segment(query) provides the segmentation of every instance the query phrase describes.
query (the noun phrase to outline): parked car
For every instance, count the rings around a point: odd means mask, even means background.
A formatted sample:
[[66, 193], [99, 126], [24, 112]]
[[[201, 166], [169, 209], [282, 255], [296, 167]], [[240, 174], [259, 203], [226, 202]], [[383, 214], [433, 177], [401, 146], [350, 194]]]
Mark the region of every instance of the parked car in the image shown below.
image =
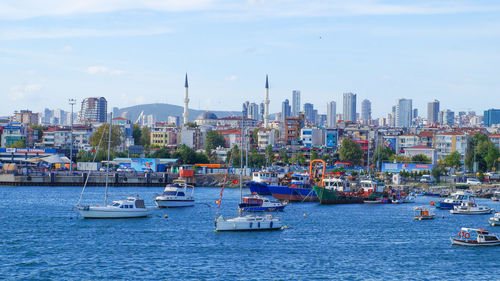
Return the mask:
[[434, 183], [435, 181], [435, 179], [430, 175], [423, 175], [420, 180], [421, 183]]
[[473, 178], [468, 178], [466, 183], [472, 185], [480, 185], [482, 184], [481, 181], [477, 180], [479, 179]]

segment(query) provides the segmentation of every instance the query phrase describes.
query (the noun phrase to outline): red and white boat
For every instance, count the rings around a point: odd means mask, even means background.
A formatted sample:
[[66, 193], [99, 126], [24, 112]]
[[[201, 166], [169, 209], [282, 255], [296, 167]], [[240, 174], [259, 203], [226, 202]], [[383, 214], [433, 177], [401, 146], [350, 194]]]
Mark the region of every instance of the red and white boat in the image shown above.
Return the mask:
[[[451, 238], [452, 245], [465, 246], [496, 246], [500, 245], [500, 240], [496, 234], [490, 234], [487, 230], [483, 229], [463, 228], [458, 234], [459, 238]], [[476, 237], [471, 236], [470, 232], [476, 232]]]

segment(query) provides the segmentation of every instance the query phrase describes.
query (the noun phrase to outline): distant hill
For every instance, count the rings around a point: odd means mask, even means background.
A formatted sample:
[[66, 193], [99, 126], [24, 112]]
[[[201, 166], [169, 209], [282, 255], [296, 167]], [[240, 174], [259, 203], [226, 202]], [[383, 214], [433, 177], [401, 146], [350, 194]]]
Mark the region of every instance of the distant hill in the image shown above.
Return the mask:
[[[142, 111], [144, 112], [144, 115], [154, 115], [155, 121], [167, 121], [169, 116], [179, 116], [182, 123], [182, 115], [184, 108], [180, 106], [170, 104], [158, 103], [152, 104], [145, 104], [122, 108], [113, 108], [113, 115], [116, 117], [124, 117], [134, 122], [136, 121]], [[241, 115], [241, 111], [209, 111], [215, 114], [218, 118], [230, 116], [237, 116]], [[199, 115], [207, 110], [201, 110], [189, 109], [189, 120], [192, 121], [196, 120]]]

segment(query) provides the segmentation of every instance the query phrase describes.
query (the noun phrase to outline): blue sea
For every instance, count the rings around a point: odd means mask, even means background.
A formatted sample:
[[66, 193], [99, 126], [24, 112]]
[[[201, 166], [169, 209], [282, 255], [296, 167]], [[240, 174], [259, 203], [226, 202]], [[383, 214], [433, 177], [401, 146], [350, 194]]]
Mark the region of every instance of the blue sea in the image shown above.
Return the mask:
[[[462, 226], [485, 228], [500, 234], [500, 228], [489, 227], [487, 221], [490, 215], [472, 216], [450, 215], [448, 211], [436, 210], [437, 219], [429, 221], [413, 221], [413, 207], [427, 204], [437, 198], [417, 197], [417, 203], [397, 205], [336, 205], [324, 206], [314, 203], [290, 204], [280, 216], [289, 228], [281, 231], [263, 232], [214, 232], [214, 219], [220, 188], [196, 188], [196, 206], [182, 209], [154, 209], [151, 217], [143, 219], [83, 220], [72, 208], [77, 202], [81, 189], [77, 187], [0, 187], [0, 279], [5, 280], [186, 280], [361, 280], [493, 280], [498, 278], [500, 271], [500, 247], [482, 248], [465, 248], [450, 245], [450, 236], [456, 236]], [[113, 187], [110, 191], [111, 199], [140, 195], [150, 207], [154, 207], [153, 197], [163, 188]], [[221, 212], [225, 216], [236, 215], [240, 189], [225, 189]], [[102, 204], [104, 189], [100, 187], [88, 187], [83, 202]], [[500, 209], [500, 204], [486, 199], [477, 199], [478, 203]]]

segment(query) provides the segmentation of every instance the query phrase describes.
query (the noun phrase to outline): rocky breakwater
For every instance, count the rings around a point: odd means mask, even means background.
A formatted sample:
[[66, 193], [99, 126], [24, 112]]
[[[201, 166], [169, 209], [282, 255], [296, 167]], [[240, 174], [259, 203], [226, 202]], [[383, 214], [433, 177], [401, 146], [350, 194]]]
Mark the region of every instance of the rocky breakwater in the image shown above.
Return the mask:
[[[204, 175], [196, 174], [195, 177], [195, 185], [197, 186], [210, 187], [220, 187], [224, 184], [225, 174], [208, 174]], [[227, 180], [226, 187], [239, 187], [239, 182], [240, 176], [238, 175], [230, 174], [227, 176]], [[251, 180], [251, 176], [243, 176], [243, 182], [246, 181]]]

